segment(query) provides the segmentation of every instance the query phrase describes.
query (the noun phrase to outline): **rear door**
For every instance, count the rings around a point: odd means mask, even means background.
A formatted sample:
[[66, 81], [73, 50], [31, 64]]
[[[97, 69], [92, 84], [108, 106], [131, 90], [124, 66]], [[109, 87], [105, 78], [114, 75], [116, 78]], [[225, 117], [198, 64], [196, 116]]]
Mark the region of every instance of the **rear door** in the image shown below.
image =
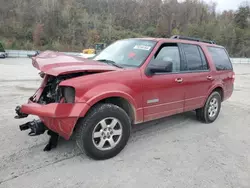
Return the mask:
[[183, 82], [185, 82], [185, 94], [184, 111], [188, 111], [196, 109], [202, 107], [207, 96], [207, 93], [213, 84], [213, 82], [214, 78], [212, 76], [209, 65], [208, 66], [207, 60], [201, 47], [202, 46], [190, 44], [181, 44], [181, 50], [183, 54], [184, 58], [184, 64], [183, 71], [185, 74], [183, 77]]

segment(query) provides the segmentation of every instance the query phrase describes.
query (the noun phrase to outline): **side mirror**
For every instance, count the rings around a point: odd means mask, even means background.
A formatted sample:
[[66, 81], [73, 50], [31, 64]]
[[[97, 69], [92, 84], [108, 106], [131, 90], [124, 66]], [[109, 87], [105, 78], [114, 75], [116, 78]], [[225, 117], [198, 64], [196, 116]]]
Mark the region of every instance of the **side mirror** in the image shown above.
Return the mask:
[[149, 76], [154, 74], [157, 73], [172, 72], [173, 68], [173, 63], [169, 61], [155, 60], [154, 60], [150, 62], [146, 70], [146, 75], [148, 75]]

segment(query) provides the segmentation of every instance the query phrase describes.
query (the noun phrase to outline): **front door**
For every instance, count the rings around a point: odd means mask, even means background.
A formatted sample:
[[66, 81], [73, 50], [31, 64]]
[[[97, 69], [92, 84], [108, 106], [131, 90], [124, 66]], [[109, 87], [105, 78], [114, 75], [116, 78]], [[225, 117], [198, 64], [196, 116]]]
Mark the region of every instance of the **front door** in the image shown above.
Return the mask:
[[145, 73], [142, 73], [142, 77], [144, 85], [143, 86], [144, 89], [143, 94], [144, 121], [148, 121], [160, 118], [178, 113], [184, 112], [184, 91], [183, 87], [185, 83], [183, 81], [183, 73], [179, 70], [181, 70], [181, 65], [182, 59], [180, 55], [179, 45], [175, 43], [165, 43], [161, 45], [149, 64], [154, 60], [158, 60], [161, 62], [173, 62], [172, 72], [162, 73], [156, 73], [150, 76], [145, 75]]

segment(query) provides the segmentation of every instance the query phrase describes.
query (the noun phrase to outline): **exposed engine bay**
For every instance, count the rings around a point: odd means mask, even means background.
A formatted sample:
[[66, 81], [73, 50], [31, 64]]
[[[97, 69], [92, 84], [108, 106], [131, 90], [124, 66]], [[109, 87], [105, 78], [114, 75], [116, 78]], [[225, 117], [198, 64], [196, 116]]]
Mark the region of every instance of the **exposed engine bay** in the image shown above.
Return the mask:
[[[75, 92], [74, 88], [70, 87], [59, 87], [60, 82], [69, 79], [81, 76], [83, 76], [90, 73], [81, 72], [79, 73], [75, 73], [64, 75], [54, 76], [50, 75], [46, 75], [42, 72], [39, 72], [40, 76], [45, 80], [46, 80], [46, 84], [38, 101], [35, 100], [35, 95], [33, 95], [30, 99], [31, 101], [36, 103], [45, 105], [46, 104], [63, 102], [66, 103], [74, 103], [75, 96]], [[17, 115], [18, 116], [15, 116], [16, 119], [25, 118], [29, 115], [21, 112], [21, 107], [17, 106], [15, 110]]]
[[42, 104], [57, 103], [62, 102], [67, 103], [72, 102], [73, 104], [74, 100], [73, 98], [75, 94], [74, 88], [68, 87], [59, 87], [60, 82], [65, 80], [81, 76], [83, 76], [90, 73], [84, 73], [80, 72], [82, 73], [75, 73], [64, 75], [60, 75], [56, 77], [54, 76], [48, 75], [46, 85], [43, 91], [41, 96], [37, 102], [37, 103]]
[[62, 88], [59, 87], [59, 83], [64, 80], [76, 77], [81, 76], [84, 74], [82, 73], [74, 73], [76, 74], [65, 75], [57, 76], [57, 77], [49, 75], [47, 79], [47, 82], [45, 87], [43, 91], [41, 96], [37, 102], [40, 104], [58, 103], [62, 99], [63, 91], [62, 93]]
[[[60, 82], [64, 81], [65, 80], [91, 74], [95, 74], [97, 72], [81, 72], [68, 74], [62, 75], [57, 76], [47, 75], [40, 71], [40, 75], [46, 83], [43, 90], [41, 95], [37, 101], [35, 93], [29, 100], [35, 103], [39, 104], [44, 105], [52, 103], [74, 103], [75, 101], [75, 90], [73, 87], [65, 86], [63, 87], [59, 86]], [[17, 115], [14, 117], [17, 119], [25, 118], [29, 115], [28, 114], [22, 113], [21, 110], [21, 106], [17, 106], [15, 110]]]

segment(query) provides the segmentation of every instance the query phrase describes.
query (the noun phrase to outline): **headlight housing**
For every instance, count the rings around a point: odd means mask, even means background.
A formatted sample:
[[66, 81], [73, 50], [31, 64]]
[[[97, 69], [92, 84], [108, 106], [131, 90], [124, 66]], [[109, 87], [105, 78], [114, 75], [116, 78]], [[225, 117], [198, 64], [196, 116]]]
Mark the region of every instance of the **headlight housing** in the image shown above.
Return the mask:
[[75, 89], [72, 87], [68, 86], [65, 86], [61, 87], [62, 91], [61, 89], [62, 93], [62, 97], [64, 98], [64, 103], [74, 103], [75, 101]]

